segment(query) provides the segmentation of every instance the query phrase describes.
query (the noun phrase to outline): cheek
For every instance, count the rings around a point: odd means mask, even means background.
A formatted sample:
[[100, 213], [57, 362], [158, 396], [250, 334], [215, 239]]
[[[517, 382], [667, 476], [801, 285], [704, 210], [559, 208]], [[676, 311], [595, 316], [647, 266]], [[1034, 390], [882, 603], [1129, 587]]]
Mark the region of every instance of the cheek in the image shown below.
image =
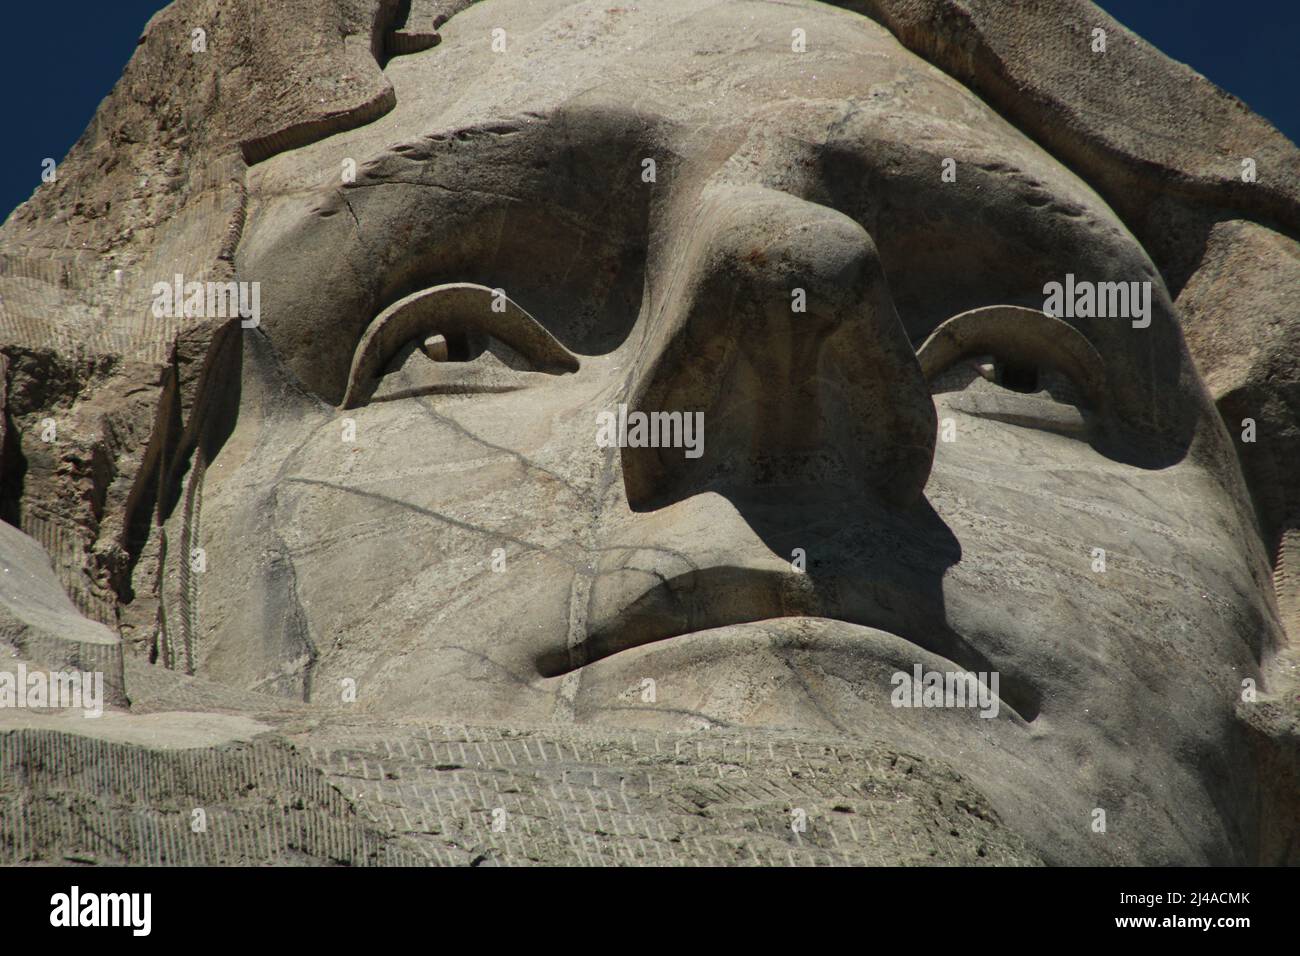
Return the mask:
[[468, 693], [462, 657], [495, 661], [516, 673], [528, 673], [533, 661], [567, 647], [572, 582], [577, 569], [586, 566], [593, 510], [591, 494], [601, 473], [586, 410], [528, 401], [522, 395], [504, 403], [499, 395], [430, 407], [416, 400], [376, 404], [347, 413], [324, 410], [281, 424], [260, 422], [236, 433], [208, 472], [201, 527], [210, 567], [196, 596], [199, 628], [212, 675], [235, 685], [251, 686], [266, 673], [282, 669], [300, 684], [308, 668], [317, 683], [363, 672], [401, 698], [407, 683], [414, 702], [431, 682], [448, 684], [440, 693]]
[[485, 559], [500, 545], [512, 550], [562, 548], [580, 532], [600, 461], [582, 424], [589, 419], [578, 410], [537, 401], [522, 394], [514, 396], [474, 396], [451, 401], [410, 399], [376, 404], [340, 415], [335, 424], [321, 429], [281, 480], [277, 508], [306, 548], [314, 542], [346, 544], [348, 537], [384, 540], [383, 573], [399, 573], [401, 555], [413, 548], [420, 567]]
[[975, 634], [1044, 678], [1047, 692], [1086, 708], [1088, 699], [1113, 684], [1151, 688], [1186, 682], [1185, 696], [1201, 695], [1207, 704], [1225, 699], [1238, 675], [1254, 666], [1249, 648], [1265, 619], [1265, 599], [1251, 580], [1249, 558], [1240, 548], [1242, 530], [1227, 520], [1233, 514], [1207, 474], [1189, 462], [1149, 471], [1109, 460], [1080, 440], [958, 415], [956, 441], [940, 443], [926, 497], [960, 541], [962, 557], [944, 579], [944, 596], [951, 620], [964, 633]]

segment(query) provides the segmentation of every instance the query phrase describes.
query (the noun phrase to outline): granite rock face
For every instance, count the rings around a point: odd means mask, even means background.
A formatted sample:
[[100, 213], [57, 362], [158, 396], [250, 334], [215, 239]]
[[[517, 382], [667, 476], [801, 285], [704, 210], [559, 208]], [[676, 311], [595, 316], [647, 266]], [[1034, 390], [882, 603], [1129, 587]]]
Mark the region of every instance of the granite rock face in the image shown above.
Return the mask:
[[[1300, 362], [1296, 359], [1300, 152], [1257, 115], [1080, 0], [1028, 5], [949, 0], [661, 3], [179, 0], [151, 20], [121, 80], [50, 182], [0, 228], [0, 348], [4, 361], [3, 518], [0, 556], [23, 580], [0, 589], [6, 640], [24, 666], [113, 672], [105, 716], [0, 709], [0, 850], [10, 860], [307, 863], [1296, 863], [1300, 776], [1295, 640], [1300, 632]], [[1136, 283], [1124, 315], [1044, 315], [1045, 282]], [[600, 441], [601, 422], [676, 413], [673, 448]], [[215, 283], [256, 310], [157, 308], [174, 282]], [[923, 675], [977, 674], [964, 704], [930, 705]]]

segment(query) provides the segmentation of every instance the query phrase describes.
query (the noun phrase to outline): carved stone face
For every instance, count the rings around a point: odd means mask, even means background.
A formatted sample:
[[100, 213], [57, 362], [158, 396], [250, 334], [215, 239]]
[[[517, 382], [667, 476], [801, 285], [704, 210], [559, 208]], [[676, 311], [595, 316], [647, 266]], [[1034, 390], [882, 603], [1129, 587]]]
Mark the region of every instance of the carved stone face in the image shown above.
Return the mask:
[[[1227, 720], [1270, 624], [1232, 458], [1184, 351], [1165, 288], [1143, 249], [1090, 188], [953, 80], [911, 55], [871, 20], [812, 4], [657, 2], [636, 7], [490, 0], [452, 18], [439, 48], [388, 64], [398, 106], [378, 122], [255, 166], [238, 278], [261, 283], [261, 327], [245, 334], [237, 422], [207, 467], [191, 528], [208, 557], [192, 603], [199, 674], [340, 707], [341, 682], [355, 681], [358, 708], [375, 713], [466, 721], [571, 721], [666, 728], [749, 725], [875, 737], [952, 762], [1045, 854], [1117, 861], [1154, 845], [1173, 862], [1232, 858], [1245, 822], [1233, 806], [1252, 778]], [[1119, 317], [1051, 320], [1041, 314], [1044, 283], [1085, 280], [1152, 283], [1150, 327]], [[997, 716], [969, 707], [897, 707], [897, 678], [917, 667], [998, 674]], [[702, 412], [702, 448], [608, 448], [596, 442], [603, 412]], [[932, 352], [915, 352], [940, 325], [958, 314]], [[1094, 833], [1095, 809], [1106, 810], [1109, 838]], [[491, 48], [496, 26], [507, 26], [505, 53]]]

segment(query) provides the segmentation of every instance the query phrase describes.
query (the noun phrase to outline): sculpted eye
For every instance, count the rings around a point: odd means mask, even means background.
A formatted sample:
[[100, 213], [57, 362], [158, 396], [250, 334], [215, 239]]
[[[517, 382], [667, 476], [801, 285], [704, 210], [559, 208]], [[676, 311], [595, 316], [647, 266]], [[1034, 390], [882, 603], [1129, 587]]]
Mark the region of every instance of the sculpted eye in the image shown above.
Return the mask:
[[510, 391], [527, 386], [535, 375], [553, 375], [576, 371], [580, 363], [545, 328], [502, 291], [471, 283], [451, 283], [430, 288], [405, 297], [384, 310], [372, 322], [356, 347], [342, 407], [351, 408], [366, 403], [424, 394]]
[[994, 380], [1003, 387], [1015, 391], [1026, 393], [1034, 393], [1039, 390], [1040, 370], [1038, 366], [1028, 364], [1006, 363], [994, 363], [993, 369], [995, 376]]
[[932, 392], [952, 408], [981, 417], [1070, 434], [1087, 433], [1092, 416], [1104, 410], [1105, 372], [1100, 356], [1083, 335], [1066, 323], [1039, 311], [1015, 306], [993, 306], [962, 313], [947, 320], [917, 350], [918, 359]]

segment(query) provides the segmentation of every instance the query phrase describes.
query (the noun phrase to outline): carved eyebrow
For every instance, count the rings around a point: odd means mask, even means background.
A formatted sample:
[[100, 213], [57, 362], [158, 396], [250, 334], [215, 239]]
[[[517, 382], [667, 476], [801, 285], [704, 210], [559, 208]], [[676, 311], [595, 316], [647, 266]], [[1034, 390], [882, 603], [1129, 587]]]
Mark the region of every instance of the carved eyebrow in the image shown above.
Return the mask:
[[344, 183], [340, 188], [345, 190], [392, 183], [406, 183], [410, 185], [439, 185], [435, 182], [406, 179], [403, 174], [440, 158], [452, 158], [453, 154], [445, 152], [447, 148], [472, 152], [485, 146], [490, 146], [502, 139], [539, 129], [548, 117], [534, 111], [525, 112], [498, 120], [449, 127], [421, 135], [413, 139], [387, 144], [372, 154], [360, 165], [356, 181]]
[[573, 372], [579, 368], [580, 362], [527, 312], [502, 292], [476, 283], [450, 283], [432, 287], [406, 296], [382, 311], [370, 324], [356, 348], [341, 409], [352, 408], [365, 402], [373, 388], [377, 374], [403, 346], [419, 335], [474, 332], [486, 333], [528, 357], [540, 371]]
[[1106, 374], [1104, 362], [1092, 343], [1075, 327], [1042, 311], [1011, 305], [995, 305], [962, 312], [944, 321], [923, 343], [916, 353], [926, 380], [930, 381], [956, 361], [969, 355], [992, 353], [1012, 361], [1034, 364], [1048, 360], [1075, 381], [1096, 409], [1103, 409], [1106, 393]]

